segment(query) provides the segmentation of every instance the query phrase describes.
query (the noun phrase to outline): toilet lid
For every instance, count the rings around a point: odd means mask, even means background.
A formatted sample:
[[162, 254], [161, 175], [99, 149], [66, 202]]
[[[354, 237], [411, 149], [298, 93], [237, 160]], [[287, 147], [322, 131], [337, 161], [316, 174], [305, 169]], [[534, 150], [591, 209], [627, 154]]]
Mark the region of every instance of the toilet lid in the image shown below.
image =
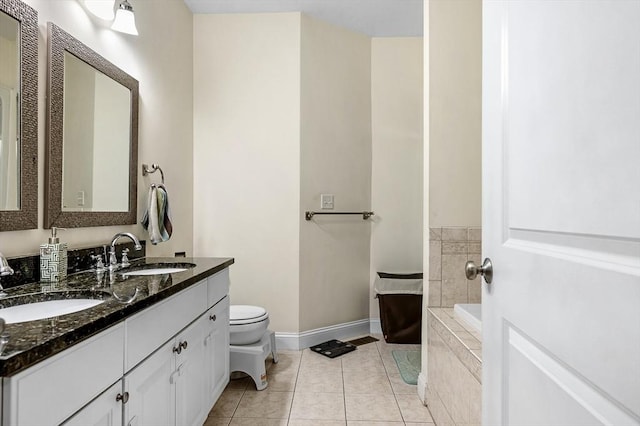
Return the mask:
[[256, 306], [246, 305], [230, 305], [230, 321], [234, 323], [247, 322], [253, 322], [261, 320], [268, 316], [267, 312], [264, 308]]

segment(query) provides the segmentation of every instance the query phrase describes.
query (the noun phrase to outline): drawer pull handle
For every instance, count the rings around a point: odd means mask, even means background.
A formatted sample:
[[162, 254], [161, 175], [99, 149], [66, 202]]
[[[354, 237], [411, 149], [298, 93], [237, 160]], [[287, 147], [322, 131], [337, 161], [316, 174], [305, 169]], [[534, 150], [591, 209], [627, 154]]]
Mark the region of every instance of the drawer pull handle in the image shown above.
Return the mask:
[[183, 341], [185, 342], [179, 342], [177, 346], [173, 348], [173, 352], [179, 354], [180, 354], [183, 349], [187, 349], [188, 344], [187, 341]]
[[122, 401], [123, 404], [125, 404], [128, 402], [129, 398], [129, 394], [128, 392], [124, 392], [124, 394], [122, 394], [118, 393], [116, 397], [116, 401]]
[[215, 321], [216, 321], [217, 318], [215, 314], [214, 315], [210, 315], [209, 318], [210, 320]]

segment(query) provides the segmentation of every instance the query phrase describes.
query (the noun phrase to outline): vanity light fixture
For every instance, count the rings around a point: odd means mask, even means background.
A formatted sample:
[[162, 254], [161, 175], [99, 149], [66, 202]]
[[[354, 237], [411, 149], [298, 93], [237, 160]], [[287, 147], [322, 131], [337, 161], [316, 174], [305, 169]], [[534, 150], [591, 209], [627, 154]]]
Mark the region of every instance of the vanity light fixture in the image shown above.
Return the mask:
[[111, 27], [113, 30], [133, 35], [139, 35], [135, 23], [135, 18], [133, 8], [128, 0], [122, 0], [119, 5], [115, 15], [115, 19]]
[[115, 16], [114, 10], [115, 0], [84, 0], [84, 4], [87, 10], [99, 18], [108, 21], [112, 21]]

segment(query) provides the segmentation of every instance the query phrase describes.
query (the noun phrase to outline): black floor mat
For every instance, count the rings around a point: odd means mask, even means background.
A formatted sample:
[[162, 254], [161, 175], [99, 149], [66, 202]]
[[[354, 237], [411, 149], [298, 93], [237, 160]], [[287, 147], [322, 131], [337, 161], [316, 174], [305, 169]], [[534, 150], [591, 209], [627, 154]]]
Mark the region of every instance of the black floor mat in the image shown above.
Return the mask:
[[337, 340], [331, 340], [311, 347], [310, 349], [315, 352], [330, 358], [334, 358], [352, 351], [357, 350], [356, 346], [350, 343]]
[[380, 340], [371, 336], [368, 336], [360, 338], [351, 340], [347, 342], [356, 346], [360, 346], [366, 344], [376, 342]]

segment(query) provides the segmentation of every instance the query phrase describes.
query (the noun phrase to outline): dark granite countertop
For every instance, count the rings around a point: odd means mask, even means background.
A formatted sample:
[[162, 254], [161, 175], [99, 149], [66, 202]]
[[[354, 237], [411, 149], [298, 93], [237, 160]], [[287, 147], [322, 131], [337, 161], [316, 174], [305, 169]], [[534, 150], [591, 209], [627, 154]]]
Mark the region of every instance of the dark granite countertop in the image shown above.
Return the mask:
[[[128, 317], [234, 264], [234, 258], [143, 258], [131, 262], [131, 266], [111, 273], [109, 271], [99, 274], [94, 271], [87, 271], [71, 275], [65, 280], [55, 284], [47, 283], [35, 283], [23, 285], [6, 290], [7, 297], [0, 299], [0, 308], [4, 308], [17, 304], [50, 300], [82, 298], [103, 299], [103, 303], [85, 310], [57, 317], [5, 325], [5, 332], [10, 336], [0, 355], [0, 376], [10, 376], [66, 349], [114, 325]], [[121, 275], [128, 270], [152, 267], [161, 262], [163, 267], [196, 265], [182, 272], [170, 274], [126, 277]]]

